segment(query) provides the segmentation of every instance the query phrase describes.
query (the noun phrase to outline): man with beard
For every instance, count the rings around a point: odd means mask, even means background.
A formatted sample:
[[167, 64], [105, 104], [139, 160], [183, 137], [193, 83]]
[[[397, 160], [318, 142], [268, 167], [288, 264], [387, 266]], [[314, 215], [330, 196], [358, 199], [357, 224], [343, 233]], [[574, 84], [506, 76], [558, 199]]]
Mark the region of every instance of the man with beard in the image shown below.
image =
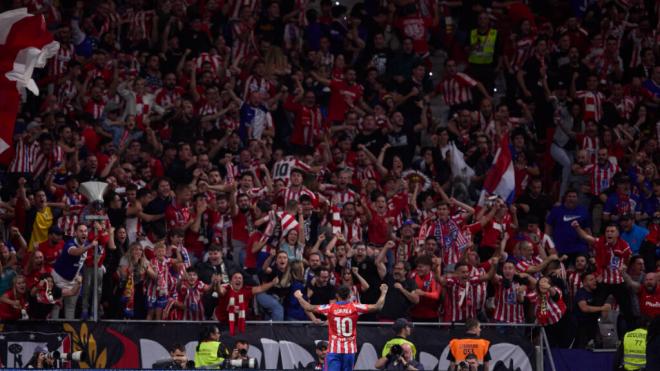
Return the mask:
[[408, 310], [414, 305], [418, 304], [420, 300], [419, 296], [417, 292], [418, 287], [414, 280], [408, 279], [409, 266], [407, 262], [398, 262], [394, 264], [392, 273], [388, 273], [385, 262], [387, 251], [397, 245], [392, 241], [388, 241], [382, 249], [376, 259], [376, 264], [380, 278], [390, 289], [387, 293], [384, 307], [380, 314], [379, 320], [395, 320], [395, 319], [408, 316]]
[[[157, 188], [156, 197], [149, 201], [143, 212], [152, 219], [149, 223], [144, 224], [145, 231], [146, 231], [160, 237], [164, 237], [166, 234], [166, 224], [164, 216], [167, 208], [172, 202], [173, 193], [171, 189], [171, 184], [169, 180], [165, 178], [161, 178], [157, 183]], [[142, 218], [144, 221], [148, 221], [146, 219]]]
[[611, 304], [595, 305], [595, 292], [597, 288], [597, 282], [593, 273], [587, 273], [582, 276], [583, 287], [578, 290], [574, 299], [575, 304], [574, 311], [574, 317], [577, 319], [576, 348], [580, 349], [584, 349], [590, 341], [595, 339], [598, 329], [598, 321], [600, 316], [606, 317], [611, 308]]
[[341, 232], [345, 239], [351, 243], [356, 243], [363, 240], [363, 232], [361, 220], [357, 217], [357, 213], [356, 206], [354, 202], [348, 202], [343, 205], [341, 212]]
[[[335, 287], [330, 278], [334, 275], [325, 267], [321, 267], [318, 272], [307, 285], [307, 297], [309, 298], [309, 302], [314, 305], [320, 305], [329, 304], [335, 300]], [[312, 313], [308, 312], [308, 315], [312, 321], [316, 323], [319, 322], [319, 317], [317, 317]]]
[[623, 275], [626, 283], [638, 296], [640, 312], [642, 316], [653, 318], [660, 316], [660, 289], [658, 289], [658, 273], [654, 272], [650, 272], [645, 275], [642, 284], [639, 283], [632, 279], [626, 274]]
[[[602, 305], [610, 294], [614, 296], [618, 304], [628, 326], [632, 326], [634, 321], [630, 299], [622, 272], [625, 271], [632, 253], [630, 247], [624, 240], [620, 238], [618, 226], [613, 224], [606, 226], [604, 236], [597, 238], [590, 235], [581, 228], [578, 221], [574, 221], [570, 224], [576, 231], [580, 237], [592, 246], [595, 252], [596, 268], [595, 274], [599, 283], [595, 296], [594, 305]], [[619, 334], [623, 334], [627, 331], [620, 331]]]
[[[233, 274], [237, 272], [242, 273], [247, 285], [255, 287], [257, 283], [241, 268], [231, 261], [227, 261], [223, 259], [222, 248], [218, 245], [212, 244], [208, 250], [208, 257], [207, 261], [197, 263], [196, 268], [200, 280], [206, 284], [211, 284], [214, 276], [219, 277], [220, 284], [228, 284]], [[207, 292], [202, 298], [205, 310], [205, 318], [211, 318], [217, 299], [211, 292]]]
[[572, 304], [576, 293], [583, 286], [582, 279], [582, 275], [586, 273], [588, 265], [588, 260], [586, 255], [578, 255], [575, 260], [575, 262], [573, 270], [569, 271], [567, 277], [567, 283], [569, 295], [569, 304]]
[[364, 242], [357, 242], [353, 247], [354, 254], [351, 260], [351, 267], [358, 267], [358, 273], [369, 283], [369, 289], [361, 295], [361, 303], [375, 303], [379, 295], [378, 286], [380, 282], [379, 273], [374, 259], [367, 254], [367, 248]]
[[177, 81], [175, 73], [167, 73], [165, 76], [163, 87], [157, 90], [155, 94], [155, 102], [165, 110], [175, 107], [176, 103], [180, 100], [184, 92], [183, 88], [176, 85]]

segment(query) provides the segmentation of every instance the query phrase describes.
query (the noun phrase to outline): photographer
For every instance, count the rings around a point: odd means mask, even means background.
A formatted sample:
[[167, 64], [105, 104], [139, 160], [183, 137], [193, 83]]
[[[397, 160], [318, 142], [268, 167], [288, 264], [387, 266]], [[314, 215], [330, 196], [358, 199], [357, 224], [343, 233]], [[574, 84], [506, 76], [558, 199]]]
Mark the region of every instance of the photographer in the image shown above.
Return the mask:
[[480, 371], [488, 371], [489, 362], [491, 358], [489, 350], [490, 345], [490, 341], [480, 338], [481, 330], [479, 321], [473, 318], [471, 318], [466, 321], [466, 332], [464, 336], [452, 339], [449, 344], [449, 352], [447, 358], [450, 362], [449, 371], [464, 370], [472, 370], [472, 368], [465, 368], [469, 355], [474, 355], [479, 363], [482, 367], [476, 368]]
[[183, 369], [194, 368], [194, 362], [188, 360], [186, 355], [186, 351], [184, 346], [180, 344], [175, 344], [169, 348], [170, 359], [159, 361], [153, 364], [152, 369]]
[[477, 356], [474, 354], [468, 354], [465, 359], [465, 361], [460, 362], [456, 367], [456, 371], [479, 371], [479, 362]]
[[318, 340], [315, 345], [315, 351], [317, 358], [316, 360], [306, 365], [305, 370], [324, 370], [325, 362], [328, 351], [328, 342], [324, 340]]
[[408, 371], [425, 370], [422, 364], [414, 359], [413, 354], [413, 349], [409, 343], [404, 343], [400, 345], [393, 345], [390, 349], [384, 369], [385, 371], [394, 370], [408, 370]]
[[228, 369], [252, 369], [256, 368], [256, 359], [248, 357], [249, 343], [245, 340], [237, 339], [231, 353], [230, 359], [226, 359], [222, 367]]
[[380, 369], [385, 369], [391, 362], [392, 358], [390, 355], [394, 350], [396, 356], [400, 356], [402, 353], [402, 347], [405, 343], [411, 350], [412, 358], [414, 359], [416, 355], [416, 348], [414, 344], [407, 339], [411, 334], [412, 330], [412, 324], [404, 318], [399, 318], [394, 322], [393, 326], [396, 336], [388, 341], [383, 348], [381, 358], [376, 361], [375, 368]]
[[28, 363], [26, 367], [29, 369], [49, 369], [54, 368], [55, 361], [52, 356], [48, 351], [48, 349], [45, 345], [41, 345], [36, 347], [32, 357]]

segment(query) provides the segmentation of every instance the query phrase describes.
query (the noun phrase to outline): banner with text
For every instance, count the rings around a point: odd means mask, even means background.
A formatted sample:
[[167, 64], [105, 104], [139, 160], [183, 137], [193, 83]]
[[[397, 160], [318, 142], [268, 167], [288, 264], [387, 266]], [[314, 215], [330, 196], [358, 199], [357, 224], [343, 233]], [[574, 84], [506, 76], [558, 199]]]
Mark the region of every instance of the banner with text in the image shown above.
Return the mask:
[[[46, 345], [50, 351], [70, 352], [81, 351], [85, 354], [85, 361], [79, 363], [80, 368], [151, 368], [156, 361], [167, 359], [169, 355], [167, 349], [175, 343], [185, 345], [189, 359], [194, 359], [194, 353], [200, 334], [208, 323], [194, 323], [160, 322], [156, 323], [106, 322], [93, 323], [73, 322], [19, 322], [0, 324], [0, 361], [7, 368], [25, 368], [38, 345]], [[224, 332], [220, 340], [230, 348], [238, 337], [251, 343], [248, 355], [256, 359], [260, 369], [301, 369], [315, 360], [314, 341], [327, 339], [327, 328], [323, 326], [303, 324], [248, 324], [246, 332], [233, 337]], [[530, 328], [482, 327], [482, 337], [491, 340], [491, 370], [530, 371], [535, 369], [534, 347], [530, 339]], [[410, 339], [417, 347], [418, 359], [427, 370], [446, 370], [450, 364], [447, 360], [449, 339], [462, 333], [462, 327], [432, 326], [415, 326]], [[356, 370], [372, 370], [385, 342], [394, 335], [390, 325], [377, 325], [360, 325], [357, 331], [359, 351], [356, 357]]]

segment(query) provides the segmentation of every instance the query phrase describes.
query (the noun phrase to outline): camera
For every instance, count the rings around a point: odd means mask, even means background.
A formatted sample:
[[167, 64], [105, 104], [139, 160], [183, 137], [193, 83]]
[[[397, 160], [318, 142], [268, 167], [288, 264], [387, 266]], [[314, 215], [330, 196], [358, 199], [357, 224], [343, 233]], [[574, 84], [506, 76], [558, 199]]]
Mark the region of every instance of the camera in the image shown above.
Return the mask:
[[181, 364], [173, 360], [167, 359], [168, 360], [164, 360], [158, 361], [152, 365], [153, 370], [154, 369], [193, 369], [195, 368], [195, 364], [193, 360], [188, 360], [182, 368]]
[[466, 371], [470, 369], [469, 364], [467, 362], [463, 361], [461, 361], [458, 365], [457, 369], [460, 370], [466, 370]]
[[397, 344], [394, 344], [390, 349], [390, 351], [388, 355], [388, 358], [394, 358], [399, 357], [403, 355], [403, 349], [401, 345]]
[[239, 355], [242, 357], [247, 357], [248, 352], [247, 349], [240, 349], [239, 351]]
[[[223, 367], [233, 369], [255, 369], [257, 366], [255, 358], [250, 358], [246, 359], [241, 359], [233, 360], [229, 359], [224, 361]], [[244, 352], [247, 356], [247, 350], [240, 350], [242, 357]]]
[[70, 361], [74, 361], [79, 362], [84, 360], [83, 357], [83, 353], [84, 352], [80, 351], [69, 353], [61, 353], [58, 351], [53, 351], [49, 353], [48, 352], [47, 357], [51, 358], [54, 360]]

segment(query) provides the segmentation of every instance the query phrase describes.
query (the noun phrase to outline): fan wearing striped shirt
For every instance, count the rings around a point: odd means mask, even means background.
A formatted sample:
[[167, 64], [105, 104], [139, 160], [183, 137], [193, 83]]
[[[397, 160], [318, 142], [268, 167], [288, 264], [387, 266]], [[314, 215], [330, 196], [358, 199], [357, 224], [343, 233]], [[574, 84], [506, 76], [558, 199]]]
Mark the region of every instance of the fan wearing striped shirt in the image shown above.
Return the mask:
[[313, 313], [326, 315], [328, 319], [329, 347], [329, 351], [326, 360], [326, 365], [325, 370], [330, 371], [352, 371], [355, 361], [355, 354], [358, 350], [357, 341], [357, 320], [359, 315], [370, 312], [379, 311], [383, 308], [388, 288], [387, 284], [380, 284], [380, 296], [375, 304], [358, 304], [349, 300], [352, 294], [350, 288], [346, 286], [342, 286], [337, 289], [336, 294], [337, 301], [335, 303], [323, 305], [313, 305], [305, 300], [302, 291], [298, 290], [293, 294], [305, 310]]

